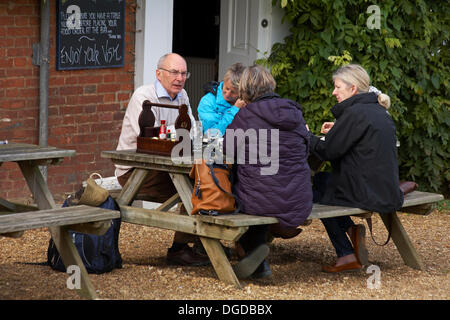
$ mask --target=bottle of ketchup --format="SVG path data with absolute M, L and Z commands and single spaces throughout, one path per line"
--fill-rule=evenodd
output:
M 159 139 L 166 139 L 166 127 L 165 122 L 166 122 L 165 120 L 161 120 L 161 124 L 159 134 Z

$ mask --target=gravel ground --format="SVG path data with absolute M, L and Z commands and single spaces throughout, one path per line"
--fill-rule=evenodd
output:
M 172 242 L 173 232 L 154 228 L 123 223 L 120 235 L 120 248 L 124 267 L 102 275 L 90 275 L 100 299 L 135 300 L 145 299 L 156 300 L 189 299 L 197 300 L 222 299 L 264 300 L 269 299 L 283 300 L 322 299 L 362 299 L 366 300 L 403 299 L 448 300 L 450 291 L 449 270 L 450 237 L 449 233 L 450 215 L 448 210 L 444 212 L 435 211 L 430 215 L 424 216 L 401 214 L 400 218 L 425 264 L 425 270 L 419 271 L 405 266 L 392 241 L 385 247 L 377 247 L 368 236 L 367 243 L 370 254 L 369 261 L 380 268 L 380 288 L 368 289 L 368 281 L 374 274 L 366 272 L 366 268 L 360 271 L 337 274 L 327 274 L 320 271 L 321 265 L 333 263 L 335 254 L 321 222 L 316 220 L 294 239 L 287 240 L 275 239 L 270 246 L 271 251 L 268 259 L 273 273 L 272 278 L 256 281 L 242 281 L 243 289 L 237 289 L 218 280 L 212 267 L 184 267 L 168 266 L 165 261 L 166 250 Z M 29 230 L 19 239 L 0 237 L 0 299 L 5 300 L 81 300 L 79 296 L 65 285 L 69 275 L 39 264 L 46 261 L 46 252 L 50 235 L 45 229 Z M 379 243 L 386 239 L 387 233 L 378 216 L 374 217 L 374 235 Z M 354 218 L 355 222 L 361 222 L 360 218 Z

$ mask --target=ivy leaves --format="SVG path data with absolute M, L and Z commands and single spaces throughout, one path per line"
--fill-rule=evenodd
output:
M 406 0 L 386 0 L 379 4 L 379 28 L 369 29 L 367 22 L 370 16 L 366 9 L 372 4 L 365 0 L 304 0 L 300 1 L 284 0 L 273 1 L 273 5 L 280 3 L 285 12 L 285 21 L 291 25 L 291 34 L 283 43 L 275 44 L 269 58 L 261 61 L 270 67 L 277 82 L 277 93 L 302 103 L 305 118 L 312 132 L 319 132 L 322 122 L 333 120 L 329 110 L 336 102 L 331 94 L 333 89 L 331 75 L 339 66 L 349 63 L 359 63 L 368 71 L 373 85 L 391 97 L 390 114 L 396 123 L 398 137 L 401 142 L 399 157 L 401 178 L 418 181 L 422 190 L 439 190 L 447 194 L 450 176 L 448 168 L 449 149 L 448 145 L 450 116 L 449 81 L 450 77 L 449 18 L 450 6 L 449 2 L 417 0 L 413 2 Z

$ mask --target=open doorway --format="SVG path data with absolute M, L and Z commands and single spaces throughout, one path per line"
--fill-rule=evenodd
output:
M 185 88 L 189 97 L 192 110 L 195 118 L 198 118 L 197 113 L 197 107 L 200 100 L 203 95 L 203 86 L 206 82 L 214 80 L 218 81 L 218 66 L 219 48 L 220 26 L 219 22 L 220 14 L 220 0 L 198 0 L 194 1 L 174 0 L 173 27 L 173 38 L 172 51 L 181 55 L 186 58 L 188 70 L 191 72 L 191 77 L 186 81 Z

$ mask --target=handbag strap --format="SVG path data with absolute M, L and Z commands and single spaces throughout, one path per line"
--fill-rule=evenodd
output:
M 392 214 L 388 214 L 388 227 L 387 225 L 388 233 L 388 237 L 386 241 L 382 244 L 377 243 L 373 235 L 372 225 L 372 221 L 371 217 L 366 218 L 367 224 L 370 231 L 371 237 L 374 243 L 379 246 L 384 246 L 390 241 L 392 230 L 392 221 L 393 219 Z
M 223 192 L 229 195 L 234 197 L 234 195 L 233 194 L 228 192 L 221 187 L 219 181 L 216 176 L 214 170 L 214 165 L 212 164 L 207 164 L 208 167 L 210 171 L 210 173 L 214 182 L 219 189 Z M 227 168 L 222 168 L 228 170 L 230 170 Z
M 234 198 L 236 205 L 236 210 L 232 213 L 238 213 L 240 210 L 240 205 L 238 200 L 236 196 L 232 193 L 228 192 L 221 187 L 219 181 L 216 176 L 214 170 L 214 165 L 213 163 L 211 164 L 206 164 L 208 167 L 210 171 L 211 176 L 214 182 L 219 189 L 226 194 L 231 196 Z M 225 165 L 217 165 L 216 163 L 216 166 L 229 171 L 230 175 L 231 174 L 230 169 Z

